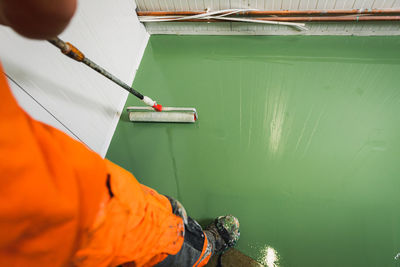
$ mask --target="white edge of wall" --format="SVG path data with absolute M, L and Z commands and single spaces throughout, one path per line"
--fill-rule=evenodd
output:
M 119 105 L 118 109 L 120 112 L 116 114 L 113 120 L 112 125 L 106 135 L 105 141 L 103 146 L 101 149 L 100 154 L 103 158 L 105 157 L 109 147 L 114 134 L 124 107 L 126 102 L 129 95 L 127 91 L 126 95 L 121 101 Z M 129 77 L 130 84 L 128 85 L 132 85 L 133 82 L 142 59 L 150 37 L 150 33 L 146 32 L 146 35 L 141 46 L 141 48 L 138 55 L 136 59 L 136 63 L 137 62 L 131 72 L 132 73 L 130 79 Z

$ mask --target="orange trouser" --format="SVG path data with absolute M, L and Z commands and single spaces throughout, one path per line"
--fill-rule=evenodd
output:
M 151 266 L 163 260 L 169 255 L 177 254 L 183 245 L 184 226 L 181 218 L 173 214 L 169 200 L 155 191 L 138 183 L 132 174 L 104 159 L 57 129 L 34 120 L 19 107 L 9 88 L 0 63 L 0 178 L 0 266 L 113 266 L 125 263 L 135 266 Z M 208 257 L 198 265 L 203 265 L 208 261 Z

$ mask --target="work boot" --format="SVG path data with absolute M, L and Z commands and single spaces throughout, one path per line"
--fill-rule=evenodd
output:
M 237 218 L 231 215 L 221 216 L 215 219 L 215 221 L 208 226 L 206 228 L 205 232 L 209 241 L 212 245 L 212 253 L 220 253 L 231 247 L 235 246 L 240 236 L 239 226 L 239 222 Z

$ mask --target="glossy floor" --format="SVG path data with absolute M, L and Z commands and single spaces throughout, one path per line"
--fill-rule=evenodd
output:
M 242 236 L 237 249 L 262 263 L 266 264 L 266 251 L 277 250 L 280 266 L 397 266 L 395 258 L 400 248 L 400 37 L 268 37 L 244 36 L 152 36 L 135 79 L 133 86 L 167 106 L 182 106 L 197 107 L 200 119 L 196 124 L 128 123 L 127 114 L 123 114 L 116 130 L 107 157 L 134 173 L 141 182 L 179 199 L 192 217 L 203 222 L 222 214 L 232 213 L 240 219 Z M 126 105 L 141 105 L 132 95 Z

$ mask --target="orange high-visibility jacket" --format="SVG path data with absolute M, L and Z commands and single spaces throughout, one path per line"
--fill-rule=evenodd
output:
M 0 266 L 108 266 L 131 262 L 133 266 L 150 266 L 162 260 L 169 254 L 176 254 L 182 246 L 184 225 L 181 218 L 172 214 L 172 209 L 168 199 L 151 189 L 139 184 L 130 173 L 99 156 L 57 129 L 34 120 L 19 107 L 10 90 L 0 64 L 0 199 Z

